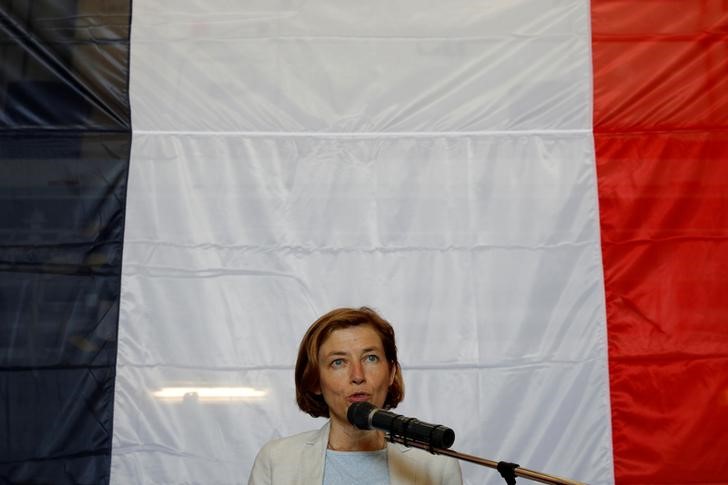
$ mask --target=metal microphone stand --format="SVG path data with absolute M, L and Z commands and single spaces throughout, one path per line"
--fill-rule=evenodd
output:
M 546 484 L 561 485 L 587 485 L 582 482 L 562 478 L 523 468 L 514 463 L 502 462 L 497 462 L 447 449 L 433 447 L 429 444 L 422 442 L 405 438 L 391 433 L 386 433 L 387 440 L 391 442 L 403 444 L 404 446 L 420 448 L 434 454 L 446 455 L 461 460 L 473 463 L 498 470 L 508 485 L 516 485 L 516 476 Z

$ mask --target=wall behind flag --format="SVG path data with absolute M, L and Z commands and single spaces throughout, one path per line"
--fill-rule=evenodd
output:
M 613 482 L 604 308 L 591 116 L 590 10 L 586 1 L 406 2 L 136 2 L 134 6 L 130 87 L 134 129 L 123 266 L 112 468 L 113 483 L 244 483 L 257 450 L 270 438 L 322 426 L 323 422 L 306 417 L 295 406 L 292 370 L 298 343 L 308 325 L 319 315 L 339 305 L 372 305 L 395 325 L 408 391 L 400 412 L 451 425 L 458 432 L 454 448 L 598 484 Z M 467 483 L 501 483 L 497 472 L 464 465 Z M 220 400 L 208 399 L 222 389 L 238 389 Z
M 125 193 L 131 137 L 127 90 L 130 7 L 128 1 L 86 2 L 50 1 L 7 1 L 0 3 L 0 235 L 0 429 L 0 483 L 108 483 L 112 437 L 112 417 Z

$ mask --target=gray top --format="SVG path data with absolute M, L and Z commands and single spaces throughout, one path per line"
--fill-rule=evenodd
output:
M 354 484 L 381 485 L 389 485 L 389 477 L 387 455 L 387 448 L 375 451 L 342 451 L 326 450 L 323 485 L 350 485 Z

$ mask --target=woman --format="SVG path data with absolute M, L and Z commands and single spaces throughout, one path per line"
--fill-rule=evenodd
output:
M 314 417 L 326 417 L 331 419 L 320 429 L 269 442 L 259 452 L 250 475 L 249 485 L 278 484 L 320 484 L 327 485 L 361 483 L 400 485 L 407 484 L 462 484 L 460 468 L 456 460 L 397 444 L 387 443 L 383 432 L 376 430 L 361 430 L 348 423 L 347 408 L 354 402 L 367 401 L 382 409 L 395 408 L 404 397 L 404 385 L 398 360 L 394 332 L 390 324 L 370 308 L 337 308 L 319 318 L 307 331 L 300 345 L 295 371 L 296 395 L 299 408 Z

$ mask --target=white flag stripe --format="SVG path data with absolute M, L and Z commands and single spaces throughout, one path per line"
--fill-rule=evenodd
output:
M 542 1 L 538 0 L 475 2 L 423 2 L 412 0 L 392 2 L 322 2 L 277 1 L 255 2 L 170 0 L 134 3 L 131 95 L 133 100 L 135 130 L 243 131 L 465 131 L 540 129 L 591 129 L 588 1 L 581 0 Z
M 399 411 L 449 425 L 457 431 L 456 449 L 594 483 L 611 483 L 612 469 L 602 281 L 592 137 L 590 131 L 590 71 L 587 2 L 561 2 L 547 10 L 541 2 L 502 2 L 483 7 L 467 2 L 432 7 L 432 13 L 413 4 L 371 6 L 280 3 L 276 12 L 218 2 L 181 4 L 173 10 L 135 2 L 131 83 L 135 127 L 127 205 L 112 476 L 113 483 L 245 483 L 256 450 L 268 439 L 322 425 L 296 410 L 292 368 L 301 334 L 316 317 L 335 306 L 371 304 L 395 325 L 408 394 Z M 164 387 L 250 387 L 266 392 L 264 398 L 227 404 L 206 402 L 193 394 L 173 403 L 154 398 L 152 393 Z M 497 472 L 466 465 L 463 472 L 468 483 L 501 483 Z M 465 54 L 443 56 L 417 49 L 419 36 Z M 273 37 L 241 28 L 277 24 Z M 488 44 L 494 38 L 501 48 L 472 48 L 471 42 Z M 294 132 L 319 130 L 351 133 L 301 135 Z M 259 68 L 267 62 L 279 62 L 279 71 Z M 459 30 L 455 25 L 469 15 L 469 27 Z M 343 22 L 345 12 L 360 22 Z

